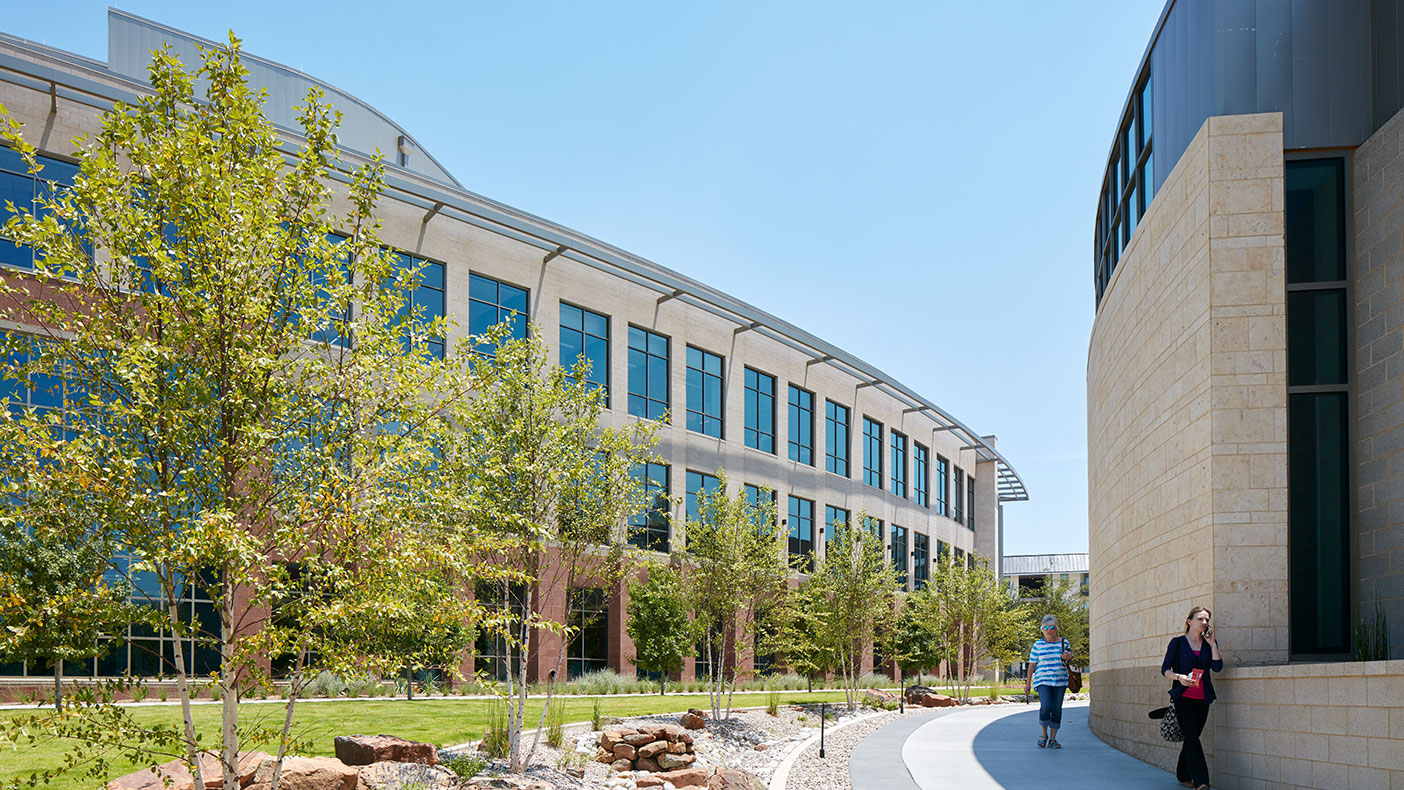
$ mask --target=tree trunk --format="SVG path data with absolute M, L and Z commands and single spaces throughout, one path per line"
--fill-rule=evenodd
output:
M 221 687 L 221 737 L 222 743 L 221 758 L 223 773 L 223 790 L 239 790 L 237 771 L 238 747 L 237 723 L 238 717 L 238 701 L 236 693 L 236 671 L 234 637 L 232 618 L 233 606 L 233 589 L 228 573 L 222 573 L 221 597 L 222 601 L 221 624 L 221 669 L 219 682 Z
M 295 704 L 303 685 L 303 672 L 306 653 L 305 648 L 299 650 L 289 686 L 289 696 L 285 713 L 285 719 L 282 731 L 270 786 L 270 790 L 278 790 L 281 774 L 281 770 L 289 741 L 289 736 L 294 713 Z
M 54 706 L 56 711 L 61 711 L 61 704 L 62 698 L 61 687 L 63 672 L 63 663 L 62 659 L 53 659 L 54 671 Z
M 177 692 L 181 703 L 183 724 L 186 743 L 186 758 L 190 772 L 196 781 L 195 787 L 204 787 L 203 768 L 196 752 L 197 741 L 194 727 L 184 653 L 183 639 L 178 638 L 173 641 L 174 656 L 176 663 Z M 163 593 L 166 597 L 170 621 L 174 624 L 179 624 L 179 607 L 176 601 L 174 580 L 163 580 Z

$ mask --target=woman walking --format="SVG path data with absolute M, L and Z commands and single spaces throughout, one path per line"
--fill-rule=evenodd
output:
M 1188 613 L 1185 634 L 1171 639 L 1162 666 L 1162 675 L 1174 682 L 1169 692 L 1184 738 L 1176 769 L 1177 778 L 1183 786 L 1209 790 L 1208 768 L 1200 738 L 1208 717 L 1209 705 L 1216 699 L 1210 673 L 1222 671 L 1223 664 L 1210 621 L 1211 611 L 1197 605 Z
M 1036 746 L 1057 749 L 1063 748 L 1055 738 L 1061 723 L 1064 695 L 1068 681 L 1066 662 L 1073 658 L 1068 643 L 1059 636 L 1058 621 L 1056 615 L 1048 614 L 1041 619 L 1042 638 L 1033 644 L 1029 656 L 1029 669 L 1025 679 L 1025 697 L 1029 695 L 1031 683 L 1038 693 L 1040 703 L 1039 722 L 1042 732 Z

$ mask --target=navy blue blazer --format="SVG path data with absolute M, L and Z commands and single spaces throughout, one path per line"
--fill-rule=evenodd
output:
M 1217 672 L 1223 669 L 1222 659 L 1212 659 L 1212 649 L 1206 641 L 1202 643 L 1200 655 L 1196 657 L 1185 635 L 1174 637 L 1169 643 L 1160 673 L 1173 669 L 1175 673 L 1188 675 L 1192 669 L 1197 668 L 1205 670 L 1201 678 L 1206 703 L 1214 701 L 1216 697 L 1210 671 Z M 1188 688 L 1176 680 L 1169 692 L 1172 699 L 1178 699 Z

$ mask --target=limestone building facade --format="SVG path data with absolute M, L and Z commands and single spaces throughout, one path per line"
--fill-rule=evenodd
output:
M 1226 662 L 1209 732 L 1214 787 L 1404 787 L 1404 606 L 1404 454 L 1404 373 L 1398 347 L 1404 332 L 1404 270 L 1397 270 L 1404 230 L 1399 171 L 1404 107 L 1404 20 L 1395 2 L 1199 3 L 1169 0 L 1151 37 L 1114 135 L 1094 226 L 1094 320 L 1087 366 L 1093 728 L 1100 737 L 1142 759 L 1173 769 L 1177 747 L 1163 742 L 1145 713 L 1168 702 L 1160 661 L 1193 605 L 1211 608 Z M 1388 655 L 1360 655 L 1356 644 L 1383 620 Z
M 344 116 L 340 137 L 347 162 L 355 166 L 376 150 L 390 152 L 386 194 L 378 207 L 386 244 L 428 263 L 421 304 L 454 322 L 446 347 L 466 333 L 478 333 L 514 312 L 529 316 L 568 365 L 584 354 L 608 399 L 607 421 L 616 424 L 668 415 L 657 452 L 664 460 L 638 471 L 661 498 L 657 510 L 634 519 L 632 539 L 641 550 L 666 552 L 678 545 L 690 496 L 711 485 L 722 468 L 735 485 L 773 489 L 792 553 L 823 552 L 825 532 L 862 511 L 879 522 L 875 525 L 907 585 L 923 585 L 935 563 L 980 555 L 998 563 L 1003 503 L 1027 499 L 1023 483 L 998 450 L 994 437 L 980 434 L 934 403 L 863 360 L 778 317 L 676 271 L 467 190 L 402 128 L 358 98 L 282 65 L 246 54 L 253 84 L 269 89 L 268 116 L 286 131 L 295 126 L 291 108 L 316 83 Z M 0 100 L 51 166 L 45 177 L 62 180 L 74 174 L 71 139 L 96 130 L 98 112 L 143 94 L 150 50 L 169 44 L 187 65 L 198 61 L 196 36 L 110 9 L 108 61 L 102 62 L 0 33 Z M 552 591 L 561 614 L 593 623 L 567 656 L 570 674 L 608 667 L 632 676 L 633 647 L 624 628 L 627 589 Z M 68 675 L 158 674 L 169 651 L 159 636 L 133 633 L 122 650 Z M 11 150 L 0 148 L 0 194 L 23 201 L 36 186 Z M 12 277 L 24 277 L 28 252 L 0 240 L 0 261 Z M 491 644 L 481 644 L 475 662 L 497 672 L 504 659 Z M 44 675 L 47 667 L 0 666 L 0 679 Z M 206 617 L 211 605 L 197 597 L 187 602 L 196 620 Z M 683 679 L 705 669 L 689 661 Z

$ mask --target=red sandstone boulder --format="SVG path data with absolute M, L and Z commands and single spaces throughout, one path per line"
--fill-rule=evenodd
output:
M 654 724 L 639 727 L 639 731 L 651 735 L 655 738 L 665 740 L 670 743 L 676 742 L 680 733 L 678 726 L 667 724 Z
M 107 783 L 107 790 L 194 790 L 195 781 L 182 760 L 175 760 L 155 767 L 120 777 Z M 206 751 L 199 754 L 201 770 L 204 780 L 203 787 L 208 789 L 221 787 L 223 783 L 222 769 L 217 753 Z M 264 752 L 244 752 L 239 755 L 236 771 L 241 787 L 245 787 L 252 781 L 255 771 L 265 759 L 272 759 L 271 755 Z
M 636 734 L 627 735 L 623 738 L 623 742 L 632 746 L 638 747 L 656 740 L 654 736 L 646 733 L 634 733 Z
M 690 730 L 702 729 L 706 723 L 706 715 L 702 711 L 695 709 L 691 709 L 680 718 L 680 725 L 684 728 Z
M 637 755 L 637 747 L 626 743 L 619 743 L 614 746 L 613 753 L 614 758 L 630 760 L 636 759 Z
M 335 756 L 347 765 L 358 766 L 387 761 L 410 763 L 420 763 L 432 766 L 439 764 L 437 749 L 431 744 L 416 742 L 390 735 L 352 735 L 348 736 L 337 736 L 334 740 Z
M 663 753 L 658 758 L 658 763 L 661 769 L 668 771 L 683 768 L 692 764 L 696 759 L 694 755 L 690 754 L 679 754 Z
M 637 771 L 655 773 L 663 770 L 661 763 L 656 758 L 641 758 L 634 762 L 634 769 Z
M 628 759 L 621 758 L 613 761 L 610 767 L 617 772 L 623 772 L 633 770 L 633 762 Z
M 707 782 L 707 773 L 705 769 L 699 768 L 689 768 L 680 770 L 654 774 L 636 779 L 637 787 L 662 787 L 664 782 L 668 782 L 677 787 L 704 787 Z M 658 784 L 644 784 L 643 779 L 656 780 Z
M 668 743 L 663 740 L 658 740 L 639 747 L 637 753 L 639 758 L 655 758 L 668 750 Z

